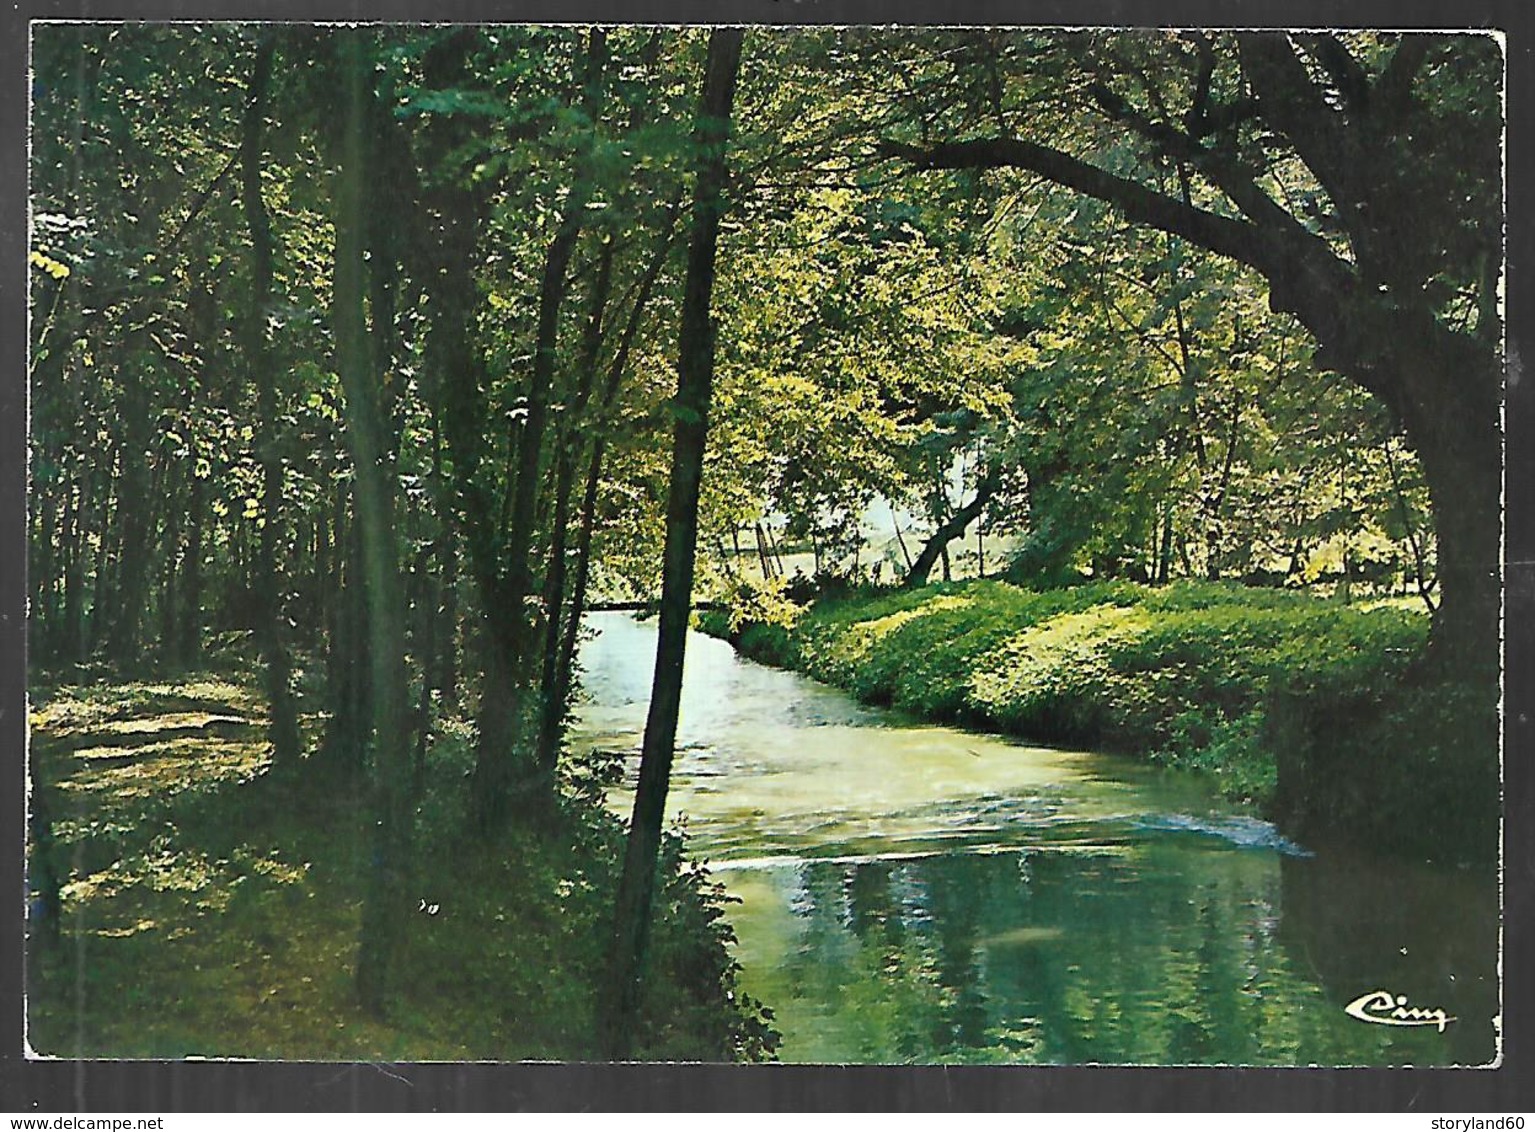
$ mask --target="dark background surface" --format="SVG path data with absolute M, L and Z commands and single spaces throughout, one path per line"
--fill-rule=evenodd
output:
M 0 13 L 0 444 L 0 865 L 0 1056 L 0 1111 L 148 1112 L 267 1111 L 757 1110 L 1305 1110 L 1499 1114 L 1535 1110 L 1531 916 L 1535 899 L 1535 669 L 1535 533 L 1530 522 L 1535 481 L 1535 391 L 1524 369 L 1535 350 L 1535 256 L 1531 227 L 1535 22 L 1526 0 L 1375 2 L 1160 0 L 1154 6 L 1110 0 L 915 3 L 868 0 L 434 0 L 203 0 L 199 2 L 111 0 L 23 0 Z M 1501 1068 L 1480 1070 L 1314 1070 L 566 1065 L 362 1065 L 306 1063 L 35 1061 L 24 1057 L 22 927 L 25 788 L 26 169 L 28 20 L 35 19 L 156 20 L 421 21 L 428 13 L 432 21 L 604 22 L 893 23 L 1257 27 L 1498 28 L 1507 33 L 1508 183 L 1506 538 L 1504 1058 Z

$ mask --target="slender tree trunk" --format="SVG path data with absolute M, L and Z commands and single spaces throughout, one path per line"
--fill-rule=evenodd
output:
M 178 664 L 179 620 L 182 605 L 179 598 L 180 562 L 184 551 L 183 516 L 186 511 L 184 477 L 176 474 L 180 469 L 181 461 L 172 456 L 166 473 L 173 483 L 168 493 L 167 522 L 164 552 L 161 559 L 160 628 L 158 649 L 163 662 L 174 667 Z
M 418 273 L 430 278 L 431 323 L 426 338 L 427 361 L 436 387 L 438 428 L 451 459 L 450 512 L 461 536 L 477 595 L 475 648 L 486 660 L 481 669 L 476 747 L 476 774 L 489 773 L 510 738 L 502 725 L 505 700 L 511 693 L 498 678 L 503 662 L 489 663 L 498 647 L 495 618 L 510 619 L 495 519 L 499 507 L 483 473 L 488 456 L 485 429 L 488 412 L 484 358 L 473 338 L 480 300 L 473 276 L 481 224 L 488 206 L 484 190 L 452 183 L 434 188 L 422 200 L 431 209 L 421 220 L 421 227 L 441 230 L 431 247 L 422 247 Z M 460 80 L 462 40 L 451 40 L 443 46 L 444 57 L 428 61 L 431 81 L 447 85 Z M 428 159 L 461 143 L 457 132 L 462 124 L 451 119 L 439 125 Z M 445 57 L 451 47 L 455 57 Z
M 729 122 L 744 33 L 740 28 L 717 27 L 711 30 L 699 119 L 694 134 L 699 154 L 694 196 L 693 223 L 679 334 L 679 373 L 656 667 L 642 751 L 639 780 L 615 912 L 610 995 L 606 1002 L 604 1045 L 609 1056 L 622 1057 L 631 1051 L 648 946 L 663 816 L 674 750 L 695 562 L 698 507 L 713 379 L 714 333 L 710 310 L 720 216 L 723 210 Z
M 403 598 L 397 542 L 395 474 L 389 458 L 389 428 L 371 359 L 364 312 L 366 168 L 371 33 L 361 28 L 339 32 L 345 117 L 335 208 L 336 253 L 333 292 L 336 359 L 345 395 L 346 434 L 355 469 L 357 523 L 363 566 L 367 576 L 369 677 L 372 684 L 375 828 L 373 863 L 366 886 L 357 964 L 357 988 L 365 1007 L 376 1015 L 384 1012 L 393 959 L 409 907 L 404 888 L 410 856 L 411 826 L 410 762 Z
M 1164 586 L 1169 580 L 1173 550 L 1173 509 L 1164 502 L 1162 509 L 1162 520 L 1156 568 L 1156 583 Z
M 566 585 L 569 514 L 574 475 L 574 453 L 562 451 L 559 456 L 549 555 L 546 568 L 543 599 L 545 610 L 544 637 L 541 658 L 539 724 L 535 757 L 539 776 L 552 786 L 554 782 L 566 703 L 562 691 L 568 685 L 559 674 L 560 645 L 566 608 Z
M 95 556 L 95 574 L 93 579 L 87 643 L 84 653 L 84 660 L 92 659 L 99 648 L 109 648 L 115 619 L 107 597 L 115 584 L 121 555 L 123 511 L 119 501 L 119 486 L 121 471 L 116 474 L 102 473 L 99 500 L 97 529 L 101 531 L 101 544 Z M 118 463 L 123 459 L 119 452 Z
M 941 560 L 944 564 L 944 580 L 950 580 L 947 555 L 947 548 L 953 540 L 960 537 L 971 522 L 981 516 L 1001 485 L 1000 474 L 990 470 L 978 483 L 975 498 L 944 521 L 929 539 L 911 566 L 903 583 L 905 587 L 914 588 L 925 584 L 933 566 Z
M 58 559 L 62 557 L 62 549 L 56 545 L 55 534 L 60 528 L 58 520 L 58 497 L 63 485 L 62 471 L 55 467 L 53 482 L 39 486 L 40 505 L 33 513 L 32 529 L 27 533 L 32 559 L 29 567 L 34 585 L 30 617 L 36 629 L 34 644 L 44 661 L 51 664 L 58 654 L 59 627 L 58 606 L 55 596 Z
M 429 570 L 429 561 L 434 552 L 430 547 L 423 550 L 417 563 L 416 576 L 419 581 L 413 644 L 421 674 L 421 679 L 415 719 L 415 742 L 412 771 L 412 798 L 421 798 L 426 779 L 426 763 L 431 743 L 433 710 L 433 679 L 440 669 L 437 659 L 442 589 L 441 576 Z
M 526 792 L 530 806 L 542 808 L 533 796 L 551 789 L 536 761 L 538 713 L 530 699 L 528 673 L 536 653 L 537 624 L 526 599 L 534 592 L 532 571 L 534 526 L 550 400 L 555 374 L 560 313 L 568 288 L 568 269 L 586 217 L 586 205 L 593 189 L 590 169 L 579 168 L 564 207 L 563 219 L 546 255 L 541 282 L 533 366 L 523 405 L 524 413 L 515 445 L 516 459 L 505 500 L 507 520 L 500 543 L 504 560 L 500 570 L 502 592 L 488 612 L 495 624 L 494 643 L 506 650 L 498 666 L 505 679 L 494 698 L 506 697 L 510 703 L 490 703 L 488 712 L 482 710 L 480 737 L 473 776 L 474 821 L 483 834 L 495 834 L 506 824 L 514 792 Z M 587 115 L 596 118 L 601 77 L 606 61 L 605 32 L 597 28 L 589 30 L 586 75 Z
M 590 571 L 591 553 L 602 472 L 607 444 L 606 437 L 600 426 L 589 457 L 574 559 L 575 565 L 571 589 L 570 608 L 561 642 L 556 674 L 559 684 L 555 693 L 561 702 L 568 700 L 581 621 L 584 614 Z M 616 396 L 619 382 L 626 366 L 628 353 L 649 291 L 648 286 L 641 290 L 619 349 L 610 367 L 599 418 L 606 418 Z M 648 281 L 653 285 L 669 239 L 663 245 L 653 265 L 657 270 Z
M 781 545 L 769 526 L 766 530 L 769 548 L 771 550 L 776 567 L 777 576 L 782 577 L 786 575 L 786 571 L 781 552 Z
M 898 545 L 901 552 L 907 573 L 909 574 L 912 567 L 913 561 L 903 535 L 895 508 L 891 504 L 890 511 L 893 525 Z
M 313 622 L 317 638 L 328 643 L 332 635 L 334 620 L 334 589 L 337 573 L 332 557 L 333 512 L 322 503 L 316 510 L 314 559 L 315 567 L 314 585 L 315 605 Z
M 591 550 L 601 475 L 606 445 L 600 436 L 593 446 L 589 461 L 581 508 L 581 514 L 574 554 L 574 566 L 569 609 L 559 647 L 559 656 L 555 671 L 557 683 L 554 693 L 560 703 L 568 701 L 590 573 Z
M 545 581 L 545 631 L 541 680 L 541 714 L 536 757 L 540 776 L 554 783 L 570 678 L 561 672 L 563 625 L 566 591 L 569 511 L 579 449 L 579 426 L 592 390 L 605 325 L 604 319 L 610 291 L 614 244 L 608 239 L 604 243 L 592 285 L 591 306 L 578 362 L 578 386 L 561 431 L 551 543 Z
M 560 643 L 556 674 L 558 684 L 554 693 L 558 703 L 568 702 L 574 662 L 586 600 L 597 508 L 611 418 L 631 351 L 655 287 L 663 270 L 675 238 L 682 199 L 680 192 L 668 205 L 665 225 L 660 234 L 638 287 L 616 350 L 608 366 L 595 414 L 595 435 L 592 442 L 582 500 L 569 611 Z
M 755 539 L 760 568 L 764 581 L 769 580 L 774 576 L 773 568 L 766 543 L 766 538 L 762 524 L 759 522 L 754 525 Z
M 119 370 L 123 386 L 123 439 L 120 455 L 121 473 L 115 490 L 118 538 L 116 559 L 116 585 L 101 595 L 110 593 L 116 604 L 111 621 L 109 647 L 113 660 L 128 666 L 140 660 L 142 626 L 147 594 L 148 541 L 152 518 L 146 446 L 150 435 L 149 412 L 140 359 L 126 356 Z
M 458 582 L 459 574 L 457 542 L 450 527 L 442 532 L 441 539 L 442 576 L 437 655 L 438 666 L 433 678 L 433 686 L 440 694 L 443 711 L 450 713 L 456 712 L 459 704 L 459 631 Z
M 204 550 L 205 480 L 197 474 L 194 466 L 189 492 L 186 544 L 181 564 L 182 576 L 178 589 L 181 608 L 178 625 L 177 663 L 184 668 L 195 666 L 201 658 L 203 641 L 203 560 Z
M 82 476 L 77 486 L 71 485 L 64 534 L 65 556 L 60 659 L 71 665 L 78 665 L 84 658 L 84 591 L 86 552 L 84 544 L 83 513 L 86 506 L 86 479 Z
M 264 118 L 274 52 L 274 44 L 269 39 L 258 49 L 245 112 L 241 147 L 242 203 L 251 238 L 252 293 L 244 330 L 245 361 L 252 384 L 256 387 L 258 412 L 254 442 L 262 473 L 261 516 L 255 579 L 257 634 L 266 669 L 266 689 L 269 701 L 269 732 L 275 766 L 286 767 L 296 764 L 302 749 L 292 685 L 292 668 L 286 637 L 284 583 L 276 561 L 283 520 L 281 509 L 283 470 L 277 443 L 279 409 L 275 367 L 267 337 L 267 326 L 273 279 L 273 243 L 261 183 L 264 142 Z
M 367 735 L 371 720 L 372 701 L 368 676 L 368 634 L 367 583 L 356 521 L 349 521 L 355 491 L 344 482 L 338 482 L 336 489 L 333 547 L 333 608 L 327 657 L 327 690 L 331 711 L 321 752 L 329 766 L 344 776 L 360 774 L 366 766 Z

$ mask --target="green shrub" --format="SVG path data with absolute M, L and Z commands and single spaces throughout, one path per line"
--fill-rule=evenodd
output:
M 801 670 L 871 703 L 889 705 L 930 718 L 994 727 L 1036 741 L 1091 745 L 1211 772 L 1229 796 L 1269 804 L 1277 782 L 1271 730 L 1264 725 L 1271 688 L 1284 687 L 1291 695 L 1331 691 L 1380 696 L 1400 681 L 1426 640 L 1426 616 L 1394 607 L 1360 609 L 1294 591 L 1256 589 L 1226 583 L 1184 582 L 1156 589 L 1117 581 L 1036 592 L 989 580 L 820 600 L 793 625 L 750 625 L 734 636 L 746 656 Z

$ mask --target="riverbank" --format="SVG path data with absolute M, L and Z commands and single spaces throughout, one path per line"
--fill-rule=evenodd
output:
M 871 703 L 889 705 L 929 719 L 1004 732 L 1023 739 L 1119 752 L 1213 775 L 1221 791 L 1308 840 L 1349 840 L 1397 854 L 1444 861 L 1488 862 L 1496 856 L 1498 779 L 1495 701 L 1483 690 L 1425 677 L 1420 660 L 1428 639 L 1427 615 L 1391 602 L 1359 607 L 1295 592 L 1201 582 L 1153 588 L 1118 582 L 1036 592 L 998 582 L 972 582 L 823 599 L 801 613 L 769 620 L 701 614 L 701 628 L 731 641 L 752 659 L 803 672 Z
M 270 769 L 262 700 L 245 678 L 223 671 L 148 683 L 108 682 L 32 690 L 31 749 L 48 826 L 30 859 L 34 894 L 48 868 L 59 874 L 61 914 L 51 924 L 35 900 L 29 943 L 29 1043 L 39 1054 L 64 1057 L 179 1057 L 188 1055 L 337 1060 L 587 1059 L 597 1056 L 596 1011 L 623 842 L 622 824 L 600 805 L 600 785 L 566 796 L 556 829 L 514 831 L 492 846 L 461 836 L 471 758 L 468 726 L 444 722 L 426 760 L 419 806 L 406 928 L 385 1018 L 370 1017 L 356 1001 L 353 972 L 369 855 L 371 815 L 364 783 L 327 778 L 308 763 L 285 775 Z M 719 887 L 686 859 L 675 837 L 667 845 L 638 1055 L 648 1059 L 717 1061 L 761 1058 L 773 1042 L 755 1005 L 738 994 Z M 321 720 L 303 720 L 313 747 Z

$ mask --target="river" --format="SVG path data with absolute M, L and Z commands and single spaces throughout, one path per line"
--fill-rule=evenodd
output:
M 825 1063 L 951 1063 L 1321 1065 L 1486 1065 L 1496 1051 L 1498 899 L 1496 877 L 1290 844 L 1268 825 L 1221 801 L 1203 778 L 1114 756 L 1027 746 L 1005 738 L 928 724 L 859 703 L 811 680 L 741 659 L 727 643 L 691 634 L 668 815 L 685 823 L 692 857 L 705 860 L 729 893 L 743 989 L 774 1009 L 783 1061 Z M 590 615 L 576 745 L 637 752 L 652 676 L 656 627 L 616 613 Z M 1344 1009 L 1373 990 L 1391 995 L 1355 1009 L 1408 1025 L 1361 1021 Z M 611 803 L 626 815 L 632 797 L 620 790 Z

